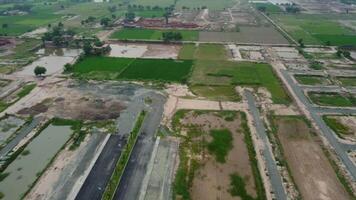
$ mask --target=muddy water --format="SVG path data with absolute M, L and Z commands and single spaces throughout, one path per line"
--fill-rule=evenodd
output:
M 18 158 L 11 163 L 3 173 L 10 173 L 4 180 L 0 182 L 0 190 L 4 195 L 4 200 L 13 200 L 20 199 L 22 195 L 26 192 L 36 179 L 39 173 L 43 170 L 53 157 L 60 149 L 69 138 L 72 132 L 69 126 L 56 126 L 50 125 L 44 130 L 26 147 L 24 151 L 29 151 L 29 155 L 19 155 Z

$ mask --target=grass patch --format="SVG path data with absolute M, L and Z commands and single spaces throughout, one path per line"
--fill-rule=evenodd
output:
M 194 59 L 194 56 L 197 48 L 195 44 L 183 44 L 183 46 L 180 51 L 178 57 L 179 59 L 190 60 Z
M 230 175 L 230 186 L 229 191 L 232 196 L 237 196 L 241 197 L 242 200 L 253 200 L 254 198 L 247 193 L 246 186 L 244 179 L 237 173 L 234 173 Z
M 278 6 L 271 3 L 254 3 L 255 7 L 258 9 L 262 7 L 266 8 L 265 9 L 265 12 L 270 14 L 271 13 L 279 13 L 284 11 Z
M 185 41 L 197 41 L 199 36 L 199 32 L 197 31 L 183 30 L 173 30 L 175 29 L 169 30 L 161 30 L 147 29 L 125 28 L 115 32 L 111 35 L 112 40 L 113 39 L 126 40 L 163 40 L 161 35 L 165 32 L 173 31 L 181 33 L 183 38 L 182 40 Z
M 30 85 L 25 85 L 17 95 L 19 98 L 22 98 L 30 93 L 36 86 L 36 84 L 28 84 Z
M 208 145 L 208 149 L 210 153 L 215 155 L 216 161 L 221 163 L 225 163 L 227 154 L 233 147 L 232 141 L 233 139 L 232 135 L 230 131 L 226 129 L 222 129 L 224 130 L 212 130 L 211 129 L 210 134 L 213 139 Z
M 343 124 L 337 119 L 335 117 L 337 116 L 325 116 L 324 114 L 323 119 L 328 126 L 341 138 L 344 138 L 345 135 L 352 135 L 354 134 L 351 129 Z
M 226 49 L 223 45 L 217 44 L 200 44 L 197 49 L 194 55 L 194 58 L 198 60 L 224 60 L 227 58 L 227 54 Z
M 299 83 L 305 85 L 321 85 L 323 84 L 328 80 L 322 76 L 302 75 L 296 75 L 294 76 Z
M 337 80 L 339 80 L 343 86 L 356 86 L 356 77 L 338 77 Z
M 315 92 L 308 92 L 308 95 L 310 99 L 312 102 L 322 106 L 328 106 L 345 107 L 349 107 L 356 106 L 356 99 L 353 97 L 349 95 L 345 96 L 338 93 L 328 92 L 321 93 Z
M 211 100 L 218 101 L 239 101 L 241 100 L 241 96 L 235 91 L 235 87 L 233 85 L 223 86 L 217 86 L 199 85 L 194 85 L 190 86 L 190 89 L 195 95 L 205 97 Z

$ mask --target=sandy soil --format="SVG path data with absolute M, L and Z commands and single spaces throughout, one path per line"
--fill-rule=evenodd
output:
M 233 133 L 233 148 L 229 153 L 226 160 L 226 163 L 218 163 L 215 161 L 215 157 L 211 156 L 207 153 L 203 153 L 200 161 L 203 164 L 198 170 L 193 181 L 192 190 L 191 188 L 192 199 L 216 200 L 217 199 L 239 199 L 239 197 L 232 197 L 228 191 L 230 187 L 230 174 L 237 172 L 242 177 L 245 179 L 246 189 L 251 196 L 256 197 L 256 194 L 253 177 L 249 161 L 247 149 L 243 139 L 243 134 L 239 131 L 240 123 L 240 119 L 238 118 L 231 122 L 227 122 L 214 114 L 204 114 L 196 116 L 189 114 L 183 119 L 182 124 L 187 125 L 191 124 L 198 125 L 205 132 L 209 132 L 209 130 L 227 128 Z
M 291 172 L 304 200 L 305 199 L 310 199 L 314 200 L 318 199 L 323 200 L 346 199 L 351 199 L 339 181 L 329 162 L 325 156 L 321 148 L 313 136 L 306 124 L 300 120 L 277 119 L 278 129 L 278 136 L 283 146 L 286 159 L 290 167 Z

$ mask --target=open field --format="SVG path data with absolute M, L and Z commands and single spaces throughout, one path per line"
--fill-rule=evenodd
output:
M 336 174 L 320 146 L 321 141 L 312 131 L 302 117 L 291 117 L 277 116 L 272 120 L 276 127 L 275 133 L 280 143 L 283 150 L 283 154 L 290 169 L 290 172 L 300 192 L 303 199 L 351 199 L 351 198 L 339 180 Z
M 349 29 L 335 20 L 341 17 L 347 17 L 349 16 L 323 15 L 312 15 L 302 14 L 294 15 L 276 14 L 271 17 L 286 30 L 296 40 L 303 39 L 305 44 L 323 44 L 330 43 L 330 45 L 356 45 L 356 32 Z
M 179 32 L 181 33 L 183 38 L 182 40 L 185 41 L 194 41 L 198 40 L 198 36 L 199 36 L 197 31 L 183 30 L 163 30 L 143 29 L 128 29 L 127 28 L 114 32 L 111 36 L 111 38 L 115 39 L 126 40 L 162 40 L 162 34 L 165 32 L 174 31 Z
M 193 85 L 197 84 L 212 85 L 234 85 L 241 86 L 260 87 L 264 87 L 271 93 L 273 102 L 276 103 L 280 103 L 284 104 L 289 102 L 290 100 L 287 94 L 284 90 L 279 80 L 274 73 L 270 65 L 266 64 L 262 64 L 249 62 L 242 62 L 218 61 L 198 61 L 195 65 L 190 81 Z
M 223 0 L 219 1 L 211 0 L 193 0 L 195 1 L 187 0 L 178 0 L 176 6 L 180 8 L 183 6 L 185 6 L 191 8 L 191 9 L 196 8 L 200 8 L 204 6 L 212 10 L 222 10 L 225 8 L 231 7 L 234 3 L 234 1 L 232 0 Z
M 243 113 L 223 111 L 222 112 L 196 111 L 179 110 L 173 119 L 173 125 L 181 138 L 182 142 L 179 151 L 180 162 L 173 186 L 174 199 L 201 199 L 214 200 L 218 198 L 225 199 L 265 199 L 265 194 L 261 178 L 258 169 L 257 162 L 250 134 Z
M 356 106 L 356 101 L 355 97 L 348 95 L 336 93 L 329 93 L 325 92 L 321 93 L 315 92 L 308 92 L 308 95 L 311 101 L 316 104 L 323 106 L 328 106 L 347 107 L 351 107 Z
M 178 56 L 179 59 L 186 59 L 190 60 L 194 59 L 194 57 L 197 47 L 196 48 L 195 44 L 184 44 L 181 49 Z
M 340 81 L 343 86 L 356 86 L 356 77 L 337 77 L 337 80 Z
M 296 75 L 294 76 L 299 83 L 305 85 L 328 85 L 330 83 L 327 78 L 320 76 L 316 76 L 300 75 Z
M 221 101 L 238 101 L 241 99 L 240 95 L 236 92 L 235 88 L 233 85 L 223 86 L 216 86 L 210 85 L 212 86 L 198 85 L 194 85 L 190 87 L 190 89 L 194 94 L 198 96 L 205 97 L 210 100 Z
M 186 81 L 191 70 L 192 65 L 192 61 L 188 60 L 155 59 L 139 59 L 123 58 L 101 57 L 88 57 L 81 61 L 74 66 L 74 76 L 81 78 L 89 79 L 104 80 L 145 80 L 152 81 L 175 82 L 184 82 Z
M 356 139 L 356 117 L 354 116 L 345 116 L 332 115 L 328 116 L 323 116 L 323 119 L 328 126 L 341 138 L 346 139 L 350 138 L 352 139 Z
M 199 41 L 206 42 L 229 42 L 248 43 L 252 43 L 273 44 L 287 44 L 289 43 L 274 27 L 270 26 L 266 27 L 262 26 L 263 27 L 245 26 L 239 26 L 239 32 L 199 32 Z

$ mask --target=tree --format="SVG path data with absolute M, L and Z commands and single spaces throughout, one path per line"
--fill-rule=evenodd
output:
M 36 68 L 34 70 L 35 75 L 37 76 L 41 76 L 47 72 L 47 69 L 44 67 L 40 66 L 36 66 Z
M 8 24 L 7 23 L 3 23 L 5 24 L 2 24 L 2 28 L 8 28 Z
M 71 72 L 73 69 L 74 68 L 73 65 L 72 65 L 68 63 L 64 65 L 64 72 Z
M 109 18 L 105 17 L 106 18 L 102 18 L 100 22 L 101 25 L 105 27 L 109 26 L 110 20 Z
M 91 55 L 93 47 L 92 49 L 92 47 L 90 43 L 91 42 L 86 41 L 83 46 L 83 50 L 86 56 L 87 55 Z
M 304 39 L 299 39 L 298 42 L 300 47 L 303 48 L 305 47 L 303 40 Z
M 133 21 L 135 18 L 135 13 L 133 12 L 129 12 L 125 14 L 125 20 L 128 21 Z

